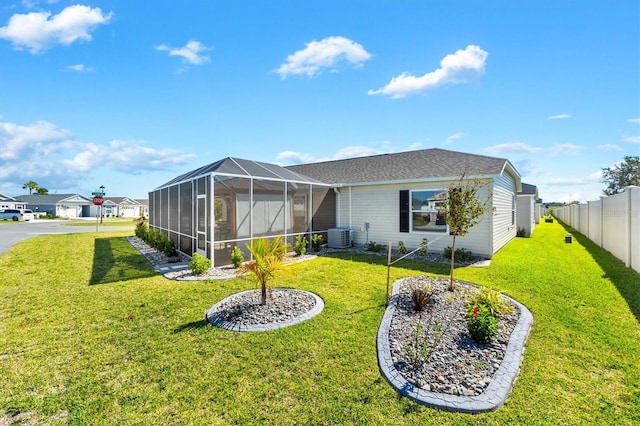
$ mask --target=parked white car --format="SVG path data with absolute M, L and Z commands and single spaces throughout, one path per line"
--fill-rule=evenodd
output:
M 4 220 L 23 221 L 25 220 L 23 211 L 18 209 L 0 209 L 0 219 Z
M 29 221 L 34 219 L 34 215 L 32 210 L 28 209 L 24 209 L 26 210 L 23 210 L 23 217 L 25 221 Z

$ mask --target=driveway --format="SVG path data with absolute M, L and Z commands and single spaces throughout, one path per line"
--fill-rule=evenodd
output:
M 90 226 L 71 226 L 65 225 L 68 221 L 52 220 L 32 220 L 34 221 L 5 224 L 0 224 L 0 255 L 9 250 L 12 246 L 21 241 L 31 237 L 41 235 L 60 234 L 77 233 L 96 232 L 95 222 Z M 133 230 L 135 226 L 133 222 L 129 225 L 123 226 L 98 226 L 98 232 L 108 232 L 126 230 Z

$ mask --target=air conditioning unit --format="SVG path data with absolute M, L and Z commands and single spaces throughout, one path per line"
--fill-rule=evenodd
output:
M 348 228 L 333 228 L 328 230 L 328 248 L 346 248 L 351 246 L 350 229 Z

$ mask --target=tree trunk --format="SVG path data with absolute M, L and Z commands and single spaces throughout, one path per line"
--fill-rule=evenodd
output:
M 261 288 L 261 305 L 266 305 L 266 283 L 262 283 Z
M 450 281 L 448 290 L 452 292 L 455 288 L 454 281 L 453 282 L 454 274 L 455 252 L 455 246 L 456 236 L 454 232 L 451 251 L 450 264 Z

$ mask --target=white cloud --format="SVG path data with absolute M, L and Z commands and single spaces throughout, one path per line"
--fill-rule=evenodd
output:
M 321 74 L 322 70 L 327 68 L 335 70 L 336 65 L 340 62 L 344 61 L 348 62 L 357 67 L 362 66 L 363 63 L 371 58 L 371 55 L 359 44 L 349 39 L 339 36 L 331 36 L 318 41 L 314 41 L 307 43 L 305 48 L 294 53 L 288 56 L 286 60 L 275 72 L 279 74 L 283 79 L 291 75 L 305 75 L 311 78 L 317 75 Z
M 495 155 L 510 154 L 534 153 L 542 151 L 542 148 L 534 147 L 522 142 L 513 142 L 509 143 L 500 144 L 488 147 L 484 149 L 485 151 Z
M 573 116 L 570 114 L 559 114 L 557 115 L 556 115 L 548 117 L 548 120 L 552 120 L 565 119 L 571 118 Z
M 447 137 L 443 145 L 450 145 L 454 143 L 456 141 L 464 137 L 465 135 L 465 133 L 461 132 L 457 132 Z
M 384 141 L 381 148 L 377 148 L 359 145 L 345 147 L 338 150 L 332 155 L 328 157 L 316 157 L 310 154 L 293 151 L 284 151 L 278 154 L 277 159 L 284 160 L 286 164 L 298 164 L 319 162 L 339 160 L 353 158 L 370 156 L 396 152 L 402 152 L 415 150 L 420 148 L 422 144 L 418 143 L 414 143 L 404 148 L 395 148 L 389 141 Z
M 630 119 L 626 120 L 630 123 L 632 123 L 636 124 L 640 123 L 640 118 L 632 118 L 634 119 Z
M 640 136 L 631 136 L 629 137 L 625 137 L 623 140 L 628 143 L 636 144 L 640 144 Z
M 33 12 L 26 14 L 16 14 L 11 17 L 7 25 L 0 28 L 0 38 L 11 41 L 16 49 L 28 48 L 32 54 L 41 53 L 57 44 L 68 45 L 80 40 L 87 41 L 92 39 L 90 32 L 99 25 L 108 23 L 112 16 L 111 12 L 107 14 L 103 13 L 101 9 L 80 5 L 75 5 L 64 8 L 59 14 L 51 16 L 51 12 Z
M 590 183 L 590 179 L 576 178 L 554 178 L 550 179 L 544 180 L 544 184 L 549 185 L 555 186 L 560 185 L 581 185 L 585 184 Z
M 200 65 L 204 63 L 210 62 L 210 56 L 205 54 L 204 53 L 212 49 L 206 46 L 200 42 L 195 40 L 189 40 L 184 47 L 171 47 L 167 45 L 161 45 L 155 46 L 155 49 L 161 51 L 168 51 L 170 56 L 177 56 L 182 57 L 185 62 L 194 65 Z
M 598 149 L 605 151 L 620 151 L 621 149 L 618 145 L 612 144 L 605 144 L 597 146 Z
M 87 178 L 93 170 L 100 168 L 137 175 L 148 171 L 171 170 L 175 165 L 184 164 L 196 156 L 174 149 L 157 149 L 146 146 L 144 142 L 135 140 L 125 141 L 115 140 L 107 144 L 87 143 L 76 141 L 68 130 L 61 129 L 49 122 L 39 121 L 26 127 L 12 123 L 0 122 L 0 146 L 4 147 L 0 153 L 0 181 L 19 187 L 26 180 L 34 180 L 48 188 L 53 188 L 76 185 Z
M 73 65 L 67 66 L 67 69 L 72 71 L 81 72 L 93 72 L 95 68 L 87 66 L 83 64 L 75 64 L 77 65 Z
M 448 83 L 466 83 L 480 75 L 484 72 L 488 53 L 477 46 L 473 45 L 469 45 L 463 50 L 459 50 L 452 54 L 445 56 L 440 63 L 440 68 L 419 77 L 414 76 L 408 73 L 403 73 L 396 77 L 392 78 L 391 82 L 382 88 L 377 90 L 369 90 L 367 94 L 372 95 L 382 94 L 391 96 L 394 98 L 402 98 L 409 95 L 435 88 Z
M 574 155 L 579 153 L 584 147 L 579 145 L 571 144 L 560 144 L 555 146 L 551 154 L 555 156 L 562 155 Z

